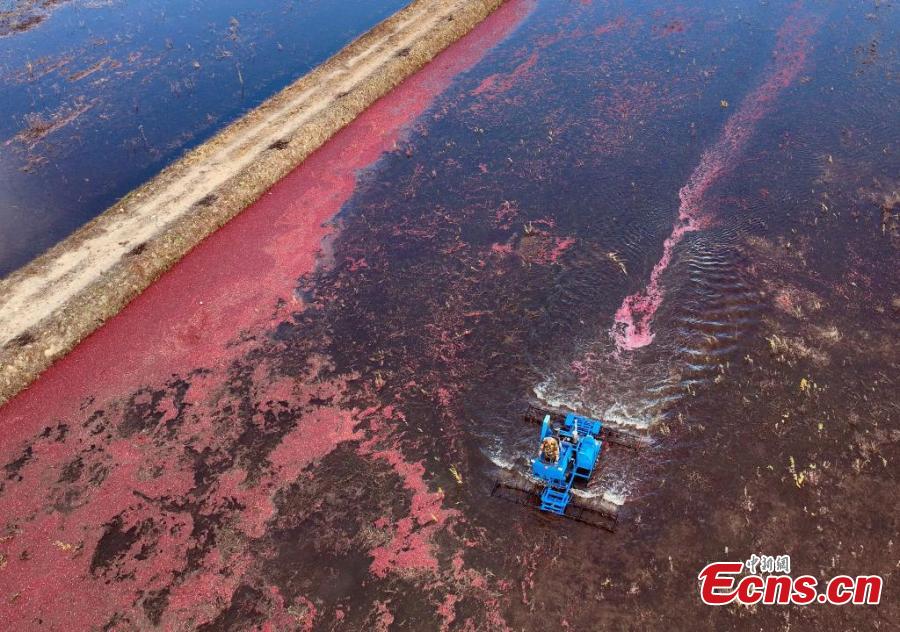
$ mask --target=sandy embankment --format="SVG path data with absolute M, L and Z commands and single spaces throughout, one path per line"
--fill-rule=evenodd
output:
M 199 242 L 240 212 L 369 106 L 488 16 L 504 0 L 417 0 L 347 46 L 335 56 L 191 152 L 33 262 L 0 282 L 0 404 L 5 403 L 51 364 L 117 312 Z

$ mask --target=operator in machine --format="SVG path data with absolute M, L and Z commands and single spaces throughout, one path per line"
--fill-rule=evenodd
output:
M 554 437 L 549 436 L 544 438 L 541 444 L 541 455 L 546 462 L 553 463 L 559 462 L 560 448 L 558 439 Z

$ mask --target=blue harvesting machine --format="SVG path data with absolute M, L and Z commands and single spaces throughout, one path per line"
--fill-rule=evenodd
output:
M 539 452 L 531 461 L 531 477 L 513 474 L 497 481 L 491 495 L 520 504 L 538 507 L 541 511 L 580 521 L 612 531 L 617 523 L 616 506 L 597 498 L 592 498 L 573 492 L 588 482 L 595 471 L 608 432 L 601 421 L 570 412 L 562 413 L 531 407 L 524 417 L 541 423 Z

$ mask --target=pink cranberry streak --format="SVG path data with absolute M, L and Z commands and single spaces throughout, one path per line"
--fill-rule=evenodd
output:
M 655 338 L 651 323 L 663 299 L 662 275 L 671 262 L 674 250 L 686 234 L 706 228 L 713 221 L 704 201 L 705 194 L 714 183 L 734 168 L 749 140 L 757 123 L 771 108 L 777 96 L 794 82 L 804 66 L 811 38 L 816 26 L 815 21 L 800 18 L 795 14 L 788 17 L 778 32 L 772 60 L 767 68 L 764 81 L 746 96 L 738 110 L 727 121 L 717 141 L 702 154 L 700 161 L 688 181 L 679 191 L 680 202 L 678 216 L 671 233 L 663 243 L 663 254 L 651 271 L 649 282 L 645 288 L 626 297 L 615 314 L 611 334 L 619 350 L 633 350 L 650 344 Z

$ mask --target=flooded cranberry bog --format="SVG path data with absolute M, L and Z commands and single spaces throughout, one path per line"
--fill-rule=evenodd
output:
M 409 3 L 404 0 L 351 0 L 339 3 L 322 0 L 285 0 L 263 4 L 246 0 L 161 0 L 119 2 L 112 0 L 10 0 L 0 3 L 0 177 L 4 181 L 0 217 L 0 276 L 10 273 L 75 230 L 184 153 L 211 137 L 215 132 L 313 68 L 380 21 Z
M 0 611 L 12 629 L 543 629 L 892 629 L 900 623 L 897 598 L 898 380 L 900 189 L 897 8 L 881 3 L 728 5 L 510 0 L 471 33 L 360 116 L 250 208 L 200 245 L 135 301 L 1 410 Z M 519 418 L 534 398 L 595 415 L 646 439 L 641 450 L 609 448 L 587 492 L 619 505 L 619 528 L 612 534 L 490 498 L 493 480 L 504 470 L 525 468 L 538 432 Z M 795 575 L 882 575 L 885 589 L 879 606 L 704 606 L 696 576 L 711 561 L 748 559 L 752 554 L 789 555 Z

